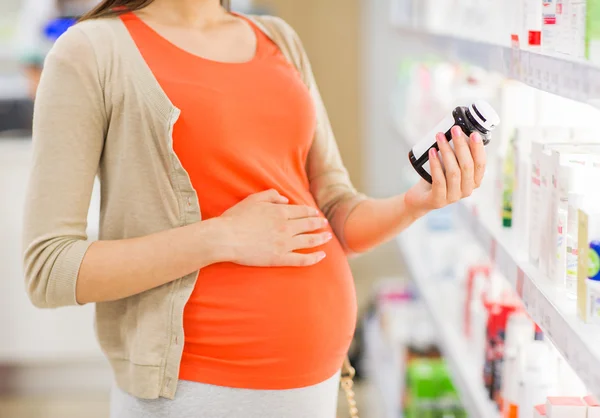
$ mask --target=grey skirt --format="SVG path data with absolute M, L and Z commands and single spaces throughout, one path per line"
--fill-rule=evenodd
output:
M 180 381 L 178 387 L 175 399 L 171 400 L 162 398 L 154 400 L 144 400 L 131 396 L 115 386 L 112 391 L 110 418 L 336 418 L 337 400 L 339 390 L 340 374 L 336 375 L 325 381 L 316 385 L 304 388 L 287 390 L 255 390 L 227 388 L 187 381 Z

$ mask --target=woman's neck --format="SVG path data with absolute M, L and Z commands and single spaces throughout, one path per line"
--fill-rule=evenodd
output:
M 222 20 L 228 16 L 227 11 L 222 7 L 219 0 L 156 0 L 142 10 L 143 14 L 149 16 L 166 24 L 175 24 L 183 26 L 198 27 L 203 27 L 210 26 Z

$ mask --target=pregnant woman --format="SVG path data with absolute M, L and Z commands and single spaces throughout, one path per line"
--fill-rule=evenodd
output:
M 117 380 L 111 402 L 111 418 L 335 418 L 340 368 L 354 333 L 356 306 L 353 283 L 346 255 L 366 251 L 391 238 L 429 211 L 456 201 L 478 188 L 484 173 L 485 155 L 480 136 L 464 137 L 459 129 L 454 131 L 455 154 L 442 134 L 438 139 L 444 170 L 436 151 L 430 153 L 433 186 L 421 181 L 405 194 L 382 200 L 369 199 L 355 192 L 343 164 L 307 58 L 295 31 L 278 18 L 234 15 L 218 0 L 106 0 L 60 38 L 48 56 L 37 95 L 34 122 L 34 157 L 28 194 L 24 233 L 26 285 L 33 304 L 45 308 L 95 303 L 97 336 Z M 94 179 L 98 173 L 101 185 L 100 240 L 87 241 L 86 220 Z

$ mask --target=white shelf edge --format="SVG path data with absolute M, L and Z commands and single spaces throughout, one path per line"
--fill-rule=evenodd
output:
M 449 35 L 437 34 L 418 29 L 397 27 L 403 33 L 426 41 L 435 48 L 435 53 L 444 59 L 463 62 L 478 66 L 487 70 L 497 72 L 508 78 L 522 82 L 534 88 L 595 106 L 600 108 L 600 67 L 593 65 L 586 61 L 547 55 L 540 53 L 472 40 Z
M 576 315 L 576 301 L 568 299 L 565 293 L 560 291 L 529 262 L 525 251 L 520 251 L 516 239 L 509 230 L 503 230 L 500 226 L 493 223 L 493 216 L 479 215 L 483 214 L 494 215 L 492 211 L 476 210 L 477 206 L 466 203 L 460 203 L 458 212 L 484 250 L 488 253 L 495 266 L 516 290 L 531 317 L 551 340 L 587 387 L 590 392 L 596 396 L 600 396 L 600 327 L 583 323 Z
M 483 370 L 477 370 L 476 365 L 470 361 L 467 346 L 458 331 L 449 326 L 444 312 L 440 310 L 441 304 L 438 300 L 439 290 L 435 287 L 435 283 L 428 283 L 432 278 L 427 276 L 423 269 L 427 262 L 419 252 L 414 244 L 419 239 L 413 225 L 398 236 L 397 241 L 411 278 L 418 288 L 421 298 L 427 307 L 438 332 L 441 351 L 448 364 L 453 377 L 453 381 L 458 391 L 464 406 L 470 417 L 493 418 L 499 418 L 500 414 L 493 403 L 487 397 L 483 384 L 482 376 Z

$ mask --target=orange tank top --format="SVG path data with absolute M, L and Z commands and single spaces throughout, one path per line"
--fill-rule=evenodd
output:
M 223 63 L 201 58 L 183 50 L 163 38 L 134 14 L 130 13 L 121 16 L 144 58 L 167 95 L 182 114 L 173 129 L 173 147 L 197 192 L 203 219 L 216 217 L 251 194 L 274 188 L 295 204 L 317 206 L 310 192 L 305 166 L 315 131 L 316 114 L 311 97 L 299 74 L 270 39 L 248 20 L 257 37 L 257 48 L 254 58 L 245 63 Z M 336 238 L 321 248 L 328 255 L 320 264 L 305 268 L 256 268 L 227 263 L 214 264 L 201 270 L 194 290 L 184 310 L 185 341 L 180 370 L 180 379 L 228 387 L 255 389 L 290 389 L 317 384 L 333 376 L 340 369 L 355 329 L 356 307 L 353 281 L 346 256 Z

